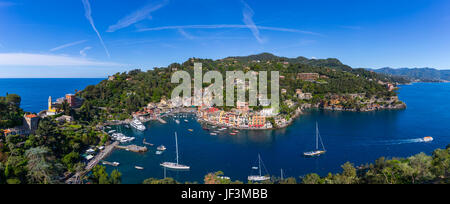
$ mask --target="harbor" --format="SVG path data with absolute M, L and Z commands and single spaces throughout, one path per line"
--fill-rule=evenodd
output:
M 425 106 L 415 97 L 418 92 L 431 99 L 438 97 L 430 94 L 430 89 L 438 84 L 418 84 L 403 87 L 400 97 L 410 105 L 406 111 L 382 111 L 367 113 L 313 110 L 304 112 L 302 116 L 292 121 L 291 125 L 284 129 L 266 130 L 244 130 L 234 131 L 233 127 L 219 132 L 220 126 L 198 124 L 195 114 L 180 113 L 164 117 L 166 125 L 154 120 L 144 124 L 149 128 L 144 132 L 138 132 L 131 129 L 122 128 L 125 135 L 137 137 L 131 144 L 142 146 L 144 139 L 155 146 L 147 146 L 148 151 L 144 153 L 137 153 L 120 150 L 114 151 L 106 160 L 121 162 L 119 167 L 107 166 L 108 173 L 117 168 L 122 174 L 123 183 L 139 183 L 148 178 L 164 178 L 164 168 L 159 165 L 164 162 L 176 162 L 176 147 L 174 139 L 174 132 L 178 132 L 179 154 L 180 163 L 191 167 L 189 171 L 178 171 L 166 170 L 166 176 L 171 177 L 181 182 L 203 182 L 205 174 L 211 172 L 222 171 L 233 180 L 247 181 L 250 175 L 260 175 L 251 168 L 258 165 L 257 155 L 260 154 L 268 173 L 272 175 L 278 175 L 281 168 L 285 177 L 299 177 L 313 172 L 325 177 L 330 172 L 340 172 L 342 164 L 348 161 L 358 166 L 374 161 L 381 157 L 407 157 L 422 152 L 429 154 L 435 149 L 444 147 L 450 143 L 450 138 L 443 137 L 450 129 L 441 125 L 435 126 L 446 118 L 434 119 L 420 119 L 420 110 L 434 112 L 440 110 L 432 108 L 437 106 Z M 319 127 L 320 137 L 318 143 L 319 151 L 323 150 L 322 141 L 327 153 L 312 158 L 304 157 L 304 153 L 316 150 L 317 139 L 316 132 L 316 121 Z M 407 128 L 414 124 L 420 124 L 425 125 L 419 130 L 411 130 Z M 166 148 L 160 155 L 156 154 L 157 148 L 163 144 Z M 144 167 L 144 170 L 134 169 L 135 166 Z M 176 120 L 180 120 L 180 124 L 176 124 Z M 112 127 L 119 131 L 120 127 Z M 267 173 L 263 170 L 262 177 Z M 186 118 L 190 123 L 185 123 Z

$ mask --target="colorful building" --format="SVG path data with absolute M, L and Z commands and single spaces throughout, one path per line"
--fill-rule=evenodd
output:
M 55 115 L 57 113 L 57 109 L 53 107 L 52 98 L 53 97 L 49 96 L 48 103 L 48 107 L 47 114 L 50 115 Z
M 256 115 L 252 117 L 249 123 L 249 127 L 252 128 L 261 128 L 265 126 L 266 122 L 266 117 L 264 116 L 260 116 Z

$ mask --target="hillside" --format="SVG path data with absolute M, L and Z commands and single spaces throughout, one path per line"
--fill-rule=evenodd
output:
M 232 57 L 216 60 L 192 58 L 181 64 L 175 63 L 163 68 L 157 68 L 144 72 L 140 70 L 134 70 L 127 73 L 117 73 L 109 80 L 105 80 L 95 86 L 89 86 L 78 95 L 87 100 L 81 110 L 85 120 L 93 120 L 99 111 L 103 117 L 95 119 L 104 120 L 106 116 L 110 119 L 122 119 L 128 117 L 130 113 L 134 112 L 151 102 L 158 102 L 163 98 L 170 98 L 172 89 L 178 85 L 170 83 L 171 76 L 175 71 L 184 70 L 188 72 L 193 76 L 193 69 L 195 61 L 203 63 L 203 71 L 215 70 L 220 72 L 225 76 L 225 71 L 241 70 L 246 71 L 279 71 L 283 78 L 280 82 L 280 89 L 286 89 L 285 93 L 281 94 L 283 101 L 292 101 L 297 104 L 307 103 L 315 106 L 357 111 L 362 110 L 373 110 L 370 108 L 388 108 L 399 105 L 399 101 L 391 99 L 397 95 L 395 91 L 387 89 L 387 84 L 394 84 L 398 82 L 398 78 L 387 76 L 363 69 L 353 69 L 336 59 L 313 60 L 302 57 L 292 58 L 279 57 L 268 53 L 243 57 Z M 311 81 L 298 80 L 299 73 L 315 73 L 321 78 Z M 309 93 L 313 96 L 305 100 L 295 97 L 297 89 L 301 89 L 305 93 Z M 357 93 L 358 97 L 348 97 Z M 289 109 L 284 112 L 295 112 Z M 102 107 L 100 110 L 92 107 Z M 391 104 L 392 100 L 397 104 Z
M 21 97 L 15 94 L 8 94 L 8 95 L 4 97 L 0 97 L 0 129 L 2 129 L 11 128 L 22 124 L 22 118 L 24 113 L 22 109 L 20 109 Z
M 407 77 L 408 78 L 415 81 L 427 82 L 431 82 L 450 81 L 450 70 L 439 70 L 432 68 L 401 68 L 397 69 L 389 68 L 383 68 L 381 69 L 373 69 L 374 72 L 381 73 L 391 75 Z

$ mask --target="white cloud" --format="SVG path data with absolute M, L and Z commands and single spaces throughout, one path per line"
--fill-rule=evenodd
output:
M 183 30 L 185 29 L 180 28 L 179 27 L 178 32 L 187 39 L 191 40 L 195 39 L 195 37 L 188 33 Z
M 96 27 L 94 21 L 92 17 L 92 13 L 91 6 L 89 2 L 89 0 L 82 0 L 83 6 L 84 4 L 85 16 L 90 23 L 93 29 L 96 33 L 105 51 L 108 58 L 110 58 L 110 54 L 109 51 L 106 46 L 104 42 L 102 37 Z
M 80 55 L 84 57 L 88 56 L 87 55 L 86 52 L 91 49 L 93 48 L 89 46 L 87 47 L 86 47 L 81 50 L 80 51 Z
M 188 29 L 220 29 L 233 28 L 244 29 L 248 29 L 248 25 L 241 25 L 225 24 L 222 24 L 218 25 L 193 25 L 171 26 L 155 27 L 151 28 L 144 28 L 137 30 L 138 32 L 153 31 L 169 30 Z M 273 27 L 263 26 L 255 26 L 260 30 L 267 30 L 272 31 L 287 32 L 305 34 L 312 35 L 321 36 L 321 34 L 309 31 L 305 31 L 296 29 L 286 28 Z
M 107 32 L 114 32 L 121 29 L 128 27 L 138 22 L 146 19 L 151 18 L 150 14 L 160 9 L 166 5 L 167 5 L 169 1 L 165 0 L 156 4 L 149 4 L 142 8 L 128 15 L 120 20 L 114 25 L 109 26 Z
M 260 32 L 258 28 L 254 22 L 253 19 L 254 12 L 250 6 L 243 0 L 242 1 L 243 5 L 244 3 L 243 16 L 243 21 L 247 27 L 251 30 L 254 36 L 259 43 L 263 43 L 265 41 L 261 38 L 260 33 Z
M 57 51 L 62 49 L 70 47 L 81 44 L 86 42 L 88 40 L 80 40 L 82 41 L 78 41 L 70 43 L 65 44 L 54 48 L 50 49 L 51 52 Z
M 41 54 L 23 53 L 0 53 L 0 66 L 119 66 L 121 65 L 116 63 L 110 62 L 101 62 L 83 58 L 79 58 L 66 56 L 54 55 Z

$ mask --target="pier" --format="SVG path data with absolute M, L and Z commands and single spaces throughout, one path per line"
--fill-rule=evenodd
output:
M 147 142 L 146 143 L 146 139 L 144 139 L 143 142 L 144 145 L 153 146 L 155 145 Z
M 128 146 L 116 146 L 117 149 L 121 149 L 133 152 L 139 153 L 146 152 L 148 151 L 147 147 L 143 147 L 135 145 L 130 145 Z
M 161 118 L 157 118 L 158 121 L 163 124 L 166 124 L 167 122 Z

